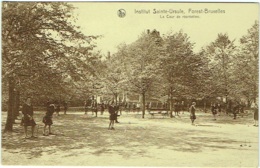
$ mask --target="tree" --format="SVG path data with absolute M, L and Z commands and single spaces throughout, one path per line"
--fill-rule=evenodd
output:
M 47 93 L 57 93 L 61 88 L 61 82 L 64 78 L 64 76 L 68 75 L 75 79 L 79 78 L 78 72 L 82 69 L 77 66 L 84 68 L 89 65 L 85 61 L 91 53 L 94 46 L 91 42 L 98 37 L 92 36 L 86 36 L 79 31 L 78 27 L 74 25 L 72 14 L 73 7 L 67 3 L 59 2 L 4 2 L 2 9 L 2 50 L 3 72 L 2 81 L 4 85 L 7 83 L 8 79 L 13 78 L 15 84 L 21 84 L 10 88 L 13 85 L 9 83 L 9 89 L 19 89 L 21 96 L 36 94 L 40 94 L 47 95 Z M 12 124 L 8 124 L 12 119 L 8 118 L 5 130 L 8 131 L 12 131 Z M 12 103 L 13 96 L 9 93 L 9 103 Z M 8 113 L 12 113 L 12 111 L 9 107 Z M 46 90 L 50 92 L 45 93 Z
M 154 82 L 158 79 L 156 73 L 157 75 L 158 68 L 157 63 L 158 65 L 157 59 L 161 53 L 162 49 L 162 39 L 158 31 L 155 30 L 150 33 L 143 33 L 134 43 L 130 44 L 124 52 L 125 54 L 123 58 L 124 60 L 124 65 L 126 77 L 129 84 L 129 90 L 142 96 L 142 118 L 144 118 L 145 113 L 146 99 L 146 95 L 148 91 L 151 87 Z
M 232 42 L 229 38 L 227 34 L 218 34 L 218 35 L 217 39 L 208 46 L 207 45 L 206 51 L 211 61 L 209 64 L 210 68 L 213 72 L 215 85 L 214 87 L 219 89 L 219 94 L 221 94 L 223 98 L 224 97 L 225 97 L 225 101 L 227 104 L 228 98 L 229 93 L 230 95 L 231 82 L 230 78 L 232 74 L 231 73 L 231 68 L 233 65 L 233 57 L 235 56 L 236 52 L 236 48 L 234 44 L 234 39 Z
M 179 30 L 179 32 L 172 34 L 167 35 L 165 38 L 165 43 L 166 49 L 165 54 L 161 54 L 160 57 L 161 69 L 161 73 L 163 77 L 164 85 L 167 91 L 166 92 L 169 98 L 170 108 L 170 117 L 172 117 L 173 105 L 173 97 L 182 98 L 180 97 L 191 98 L 198 97 L 197 90 L 204 84 L 199 82 L 203 81 L 201 78 L 205 68 L 204 67 L 206 60 L 203 60 L 203 58 L 193 53 L 193 43 L 190 42 L 188 35 Z
M 256 103 L 258 95 L 258 65 L 259 43 L 259 25 L 257 21 L 256 21 L 252 27 L 248 30 L 248 34 L 244 36 L 240 39 L 240 49 L 238 54 L 237 55 L 235 61 L 234 59 L 235 64 L 233 68 L 233 74 L 232 83 L 235 83 L 235 86 L 231 87 L 233 88 L 232 92 L 234 96 L 235 95 L 246 98 L 249 106 L 250 106 L 251 102 L 252 102 Z
M 118 53 L 117 53 L 105 61 L 106 66 L 106 70 L 104 72 L 102 76 L 103 81 L 106 88 L 105 87 L 105 92 L 107 95 L 111 95 L 112 94 L 116 104 L 118 104 L 118 100 L 120 93 L 123 93 L 124 91 L 125 82 L 126 84 L 124 73 L 123 74 L 124 69 L 122 59 L 120 54 Z

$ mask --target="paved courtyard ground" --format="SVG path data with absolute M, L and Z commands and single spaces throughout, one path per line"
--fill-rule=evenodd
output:
M 143 120 L 140 114 L 123 112 L 119 119 L 120 123 L 115 125 L 115 130 L 107 130 L 109 121 L 107 112 L 103 115 L 98 114 L 97 119 L 93 114 L 84 115 L 84 112 L 70 112 L 66 115 L 54 116 L 53 132 L 57 135 L 47 136 L 43 136 L 42 133 L 43 126 L 41 120 L 45 112 L 35 112 L 36 121 L 39 125 L 38 138 L 34 139 L 24 139 L 23 130 L 19 124 L 14 124 L 14 133 L 2 133 L 2 165 L 44 165 L 67 166 L 150 166 L 157 167 L 161 166 L 182 167 L 258 167 L 258 127 L 253 126 L 254 122 L 252 113 L 234 120 L 231 116 L 221 115 L 214 122 L 210 113 L 197 112 L 196 126 L 191 126 L 188 113 L 180 114 L 180 116 L 175 118 L 171 118 L 159 116 L 152 118 L 147 114 Z M 3 131 L 6 119 L 6 113 L 2 113 L 2 129 Z

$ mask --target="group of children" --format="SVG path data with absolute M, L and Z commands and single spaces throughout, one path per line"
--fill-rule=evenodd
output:
M 232 109 L 230 107 L 226 113 L 228 114 L 228 111 L 233 113 L 234 117 L 233 119 L 236 119 L 237 114 L 241 112 L 242 113 L 244 113 L 244 106 L 238 103 L 234 105 Z M 217 103 L 212 103 L 211 106 L 211 111 L 213 115 L 213 120 L 216 120 L 216 115 L 221 113 L 222 111 L 222 107 L 220 103 L 216 104 Z M 192 122 L 192 125 L 194 125 L 194 122 L 196 118 L 195 112 L 196 108 L 195 107 L 196 103 L 194 102 L 193 102 L 189 109 L 191 122 Z M 254 126 L 258 126 L 258 106 L 255 102 L 252 106 L 254 111 L 254 122 L 255 120 Z
M 31 103 L 31 99 L 32 98 L 28 97 L 22 107 L 22 112 L 23 116 L 21 121 L 21 125 L 24 126 L 25 137 L 26 139 L 31 138 L 36 138 L 35 133 L 35 129 L 36 123 L 33 117 L 34 112 L 33 111 L 33 107 Z M 50 103 L 48 100 L 46 107 L 46 112 L 44 116 L 43 117 L 42 122 L 44 123 L 43 134 L 44 136 L 53 135 L 54 135 L 51 130 L 51 125 L 53 124 L 53 120 L 52 119 L 54 113 L 56 112 L 57 116 L 59 116 L 60 108 L 60 107 L 59 103 Z M 31 137 L 28 137 L 27 131 L 27 127 L 30 126 L 32 127 L 32 133 Z M 48 126 L 48 135 L 46 129 Z M 67 110 L 66 106 L 64 110 Z
M 34 136 L 34 132 L 36 124 L 33 117 L 33 107 L 31 103 L 31 99 L 29 96 L 26 101 L 23 105 L 22 110 L 23 116 L 21 124 L 22 125 L 24 126 L 25 138 L 28 138 L 27 131 L 27 127 L 30 126 L 32 127 L 32 134 L 31 138 L 37 138 Z M 60 107 L 59 103 L 53 103 L 47 102 L 47 107 L 46 112 L 42 120 L 44 124 L 43 134 L 44 136 L 53 135 L 51 131 L 51 127 L 53 123 L 52 117 L 55 112 L 57 113 L 57 117 L 58 115 L 59 117 Z M 106 106 L 110 115 L 109 119 L 110 121 L 108 129 L 110 130 L 114 130 L 114 123 L 120 123 L 117 121 L 118 115 L 119 117 L 118 113 L 120 110 L 119 106 L 112 102 L 112 103 L 107 106 L 103 105 L 102 106 L 102 112 L 103 114 L 104 110 Z M 212 103 L 211 106 L 211 111 L 214 117 L 214 120 L 216 120 L 216 116 L 219 112 L 220 115 L 222 109 L 221 104 Z M 192 102 L 191 106 L 189 108 L 191 123 L 193 126 L 196 119 L 196 113 L 195 115 L 196 107 L 196 103 Z M 255 125 L 253 126 L 258 126 L 258 107 L 255 103 L 254 110 L 254 115 Z M 233 107 L 234 119 L 236 118 L 236 114 L 240 111 L 242 110 L 243 112 L 243 107 L 238 105 L 237 105 Z M 64 109 L 66 114 L 67 107 L 65 105 Z M 182 108 L 181 104 L 179 104 L 180 109 Z M 48 126 L 48 135 L 46 129 Z M 179 111 L 175 109 L 175 111 L 179 112 Z M 178 108 L 177 106 L 174 107 Z

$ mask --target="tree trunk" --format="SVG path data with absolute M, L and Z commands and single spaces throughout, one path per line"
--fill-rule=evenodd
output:
M 172 115 L 173 111 L 173 99 L 172 90 L 172 86 L 170 89 L 170 118 L 173 118 L 173 113 Z
M 117 105 L 118 94 L 116 93 L 114 94 L 115 98 L 115 104 Z
M 16 103 L 17 95 L 17 91 L 13 90 L 13 91 L 12 95 L 13 93 L 12 98 L 13 99 L 12 106 L 12 120 L 14 124 L 15 122 L 15 120 L 17 116 L 16 117 L 16 113 L 17 101 Z
M 145 101 L 145 93 L 142 93 L 142 105 L 143 103 L 142 108 L 142 118 L 144 118 L 145 112 L 145 104 L 146 106 Z
M 7 131 L 11 132 L 13 129 L 13 107 L 12 109 L 13 105 L 13 99 L 14 85 L 14 81 L 13 77 L 9 77 L 9 93 L 8 108 L 7 121 L 6 119 L 5 131 Z
M 20 91 L 17 91 L 16 94 L 16 105 L 15 118 L 16 118 L 16 120 L 19 115 L 20 101 Z
M 15 123 L 15 120 L 18 119 L 19 113 L 20 98 L 20 92 L 18 91 L 14 91 L 13 94 L 13 101 L 14 99 L 13 104 L 13 108 L 12 106 L 13 110 L 13 123 Z

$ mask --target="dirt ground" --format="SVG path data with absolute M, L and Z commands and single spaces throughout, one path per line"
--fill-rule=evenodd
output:
M 97 119 L 90 111 L 88 115 L 84 115 L 84 112 L 70 112 L 66 115 L 54 116 L 53 132 L 57 135 L 45 136 L 42 135 L 43 126 L 41 120 L 45 112 L 35 112 L 36 121 L 39 127 L 38 132 L 38 138 L 34 139 L 24 139 L 24 133 L 22 127 L 18 124 L 14 124 L 14 133 L 2 133 L 2 165 L 28 165 L 33 166 L 37 165 L 74 166 L 145 166 L 160 167 L 164 166 L 177 167 L 258 167 L 258 127 L 253 126 L 254 122 L 252 113 L 242 117 L 241 116 L 235 120 L 230 116 L 222 114 L 214 122 L 212 115 L 208 113 L 197 112 L 196 126 L 192 126 L 187 112 L 174 118 L 163 117 L 159 115 L 152 118 L 147 113 L 144 120 L 140 114 L 123 112 L 119 119 L 120 123 L 115 125 L 115 130 L 108 130 L 108 125 L 109 121 L 107 112 L 103 115 L 98 114 Z M 3 131 L 6 119 L 6 113 L 2 113 L 2 129 Z

